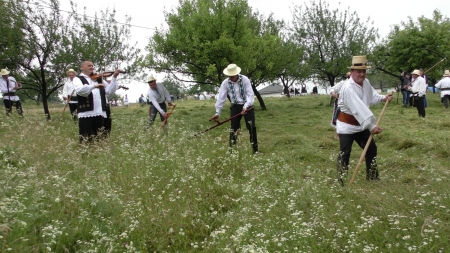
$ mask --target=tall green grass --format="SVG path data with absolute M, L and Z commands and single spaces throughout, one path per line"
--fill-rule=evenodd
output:
M 67 113 L 61 118 L 62 106 L 52 108 L 53 121 L 47 122 L 40 108 L 30 105 L 25 107 L 25 117 L 0 115 L 0 252 L 438 252 L 450 249 L 449 142 L 450 112 L 440 104 L 438 95 L 428 94 L 427 120 L 420 119 L 415 108 L 403 108 L 394 101 L 388 106 L 380 125 L 385 130 L 374 138 L 378 146 L 378 160 L 381 182 L 365 181 L 365 168 L 360 169 L 354 184 L 341 187 L 337 181 L 336 162 L 339 146 L 330 123 L 332 109 L 327 96 L 315 96 L 265 99 L 268 111 L 256 110 L 256 121 L 261 154 L 253 157 L 247 129 L 242 129 L 237 146 L 232 153 L 228 152 L 228 122 L 195 138 L 193 135 L 213 125 L 208 119 L 214 114 L 214 101 L 179 101 L 167 130 L 161 129 L 159 121 L 146 130 L 148 108 L 135 105 L 113 109 L 113 129 L 109 139 L 90 145 L 78 145 L 78 129 Z M 362 150 L 354 144 L 349 173 L 353 172 Z M 382 109 L 380 105 L 372 108 L 377 117 Z M 227 118 L 228 112 L 225 108 L 221 120 Z

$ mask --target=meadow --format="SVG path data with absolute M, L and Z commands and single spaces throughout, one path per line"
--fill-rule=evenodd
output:
M 246 127 L 240 133 L 238 144 L 232 153 L 228 152 L 228 122 L 197 137 L 193 135 L 215 124 L 207 121 L 214 113 L 214 100 L 179 101 L 166 129 L 161 129 L 159 121 L 146 130 L 148 108 L 133 103 L 130 107 L 112 107 L 113 129 L 109 139 L 89 145 L 78 145 L 78 127 L 71 120 L 68 112 L 61 118 L 63 105 L 52 105 L 52 121 L 46 121 L 41 107 L 25 104 L 25 118 L 9 117 L 0 111 L 0 252 L 447 252 L 450 248 L 450 211 L 449 147 L 450 111 L 443 108 L 438 94 L 429 94 L 426 120 L 419 119 L 416 108 L 404 108 L 396 103 L 396 94 L 388 106 L 379 125 L 385 130 L 374 138 L 378 147 L 378 164 L 381 180 L 377 182 L 366 181 L 364 164 L 353 183 L 342 186 L 337 182 L 336 160 L 339 150 L 339 143 L 330 124 L 331 112 L 329 97 L 324 95 L 287 98 L 265 98 L 268 110 L 260 110 L 257 101 L 255 107 L 260 154 L 253 156 Z M 362 150 L 354 143 L 350 164 L 350 175 L 354 170 Z M 383 105 L 377 105 L 371 109 L 378 118 Z M 220 120 L 228 118 L 228 103 Z

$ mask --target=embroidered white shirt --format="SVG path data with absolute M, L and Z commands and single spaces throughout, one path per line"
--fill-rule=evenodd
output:
M 217 115 L 220 115 L 222 109 L 227 98 L 227 93 L 232 99 L 233 95 L 232 92 L 229 88 L 229 81 L 232 84 L 236 100 L 235 103 L 244 105 L 243 108 L 246 109 L 252 106 L 254 102 L 254 94 L 251 85 L 250 79 L 244 75 L 241 75 L 244 94 L 241 94 L 239 80 L 236 82 L 231 82 L 228 78 L 223 81 L 219 89 L 219 92 L 215 106 Z M 243 96 L 246 100 L 244 102 Z
M 12 96 L 4 95 L 5 94 L 11 92 L 16 92 L 16 90 L 14 90 L 14 88 L 17 84 L 17 82 L 14 77 L 8 76 L 9 84 L 9 90 L 8 87 L 6 79 L 3 78 L 3 76 L 0 76 L 0 89 L 3 94 L 3 100 L 18 101 L 20 100 L 18 96 L 16 95 Z

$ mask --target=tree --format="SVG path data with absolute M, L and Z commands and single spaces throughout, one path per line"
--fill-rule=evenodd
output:
M 0 40 L 0 63 L 2 64 L 0 68 L 6 68 L 11 71 L 15 71 L 18 67 L 17 63 L 20 59 L 23 45 L 24 33 L 20 30 L 23 25 L 23 21 L 24 15 L 17 17 L 10 15 L 10 10 L 9 12 L 10 5 L 9 1 L 0 0 L 0 29 L 1 33 Z
M 450 56 L 450 20 L 442 15 L 438 10 L 434 10 L 432 19 L 428 19 L 423 16 L 418 18 L 416 23 L 411 18 L 407 21 L 393 27 L 386 40 L 378 46 L 374 52 L 378 67 L 391 72 L 411 71 L 414 69 L 422 68 L 426 70 L 432 67 L 446 57 Z M 432 83 L 441 78 L 446 65 L 442 64 L 427 74 Z
M 166 20 L 169 27 L 168 30 L 159 29 L 151 39 L 147 48 L 149 52 L 144 62 L 143 66 L 167 73 L 176 79 L 192 83 L 211 85 L 217 87 L 225 77 L 222 71 L 229 63 L 235 63 L 239 65 L 244 73 L 251 79 L 253 89 L 264 110 L 265 106 L 256 88 L 260 84 L 268 80 L 273 80 L 277 75 L 272 71 L 277 51 L 271 50 L 279 45 L 280 39 L 278 35 L 282 23 L 273 19 L 270 15 L 267 19 L 260 16 L 249 7 L 246 0 L 180 0 L 180 6 L 174 11 L 166 14 Z
M 306 56 L 306 60 L 311 69 L 311 75 L 318 79 L 326 80 L 333 87 L 336 77 L 340 77 L 343 73 L 347 72 L 347 68 L 351 62 L 352 55 L 369 55 L 378 35 L 377 30 L 372 25 L 369 18 L 363 23 L 355 12 L 351 13 L 349 8 L 342 13 L 339 9 L 331 10 L 328 4 L 324 0 L 316 1 L 311 0 L 309 7 L 306 2 L 304 6 L 294 6 L 292 26 L 293 35 L 297 42 L 305 47 Z
M 304 48 L 300 46 L 293 41 L 287 36 L 286 36 L 280 47 L 278 49 L 277 54 L 279 62 L 278 61 L 275 65 L 282 68 L 281 69 L 278 76 L 280 81 L 284 88 L 284 93 L 287 97 L 291 97 L 290 96 L 289 88 L 297 82 L 307 78 L 310 74 L 310 70 L 304 59 Z
M 139 56 L 141 50 L 137 47 L 137 41 L 132 46 L 128 40 L 131 34 L 130 27 L 131 17 L 125 15 L 125 23 L 119 26 L 115 17 L 116 13 L 114 9 L 110 12 L 108 9 L 100 11 L 100 15 L 96 13 L 94 17 L 88 17 L 85 12 L 82 16 L 76 12 L 76 5 L 71 1 L 73 17 L 75 21 L 78 25 L 72 29 L 70 33 L 69 50 L 72 57 L 71 61 L 79 63 L 83 60 L 89 59 L 93 62 L 99 71 L 101 70 L 105 71 L 126 68 L 127 72 L 135 75 L 137 71 Z
M 129 36 L 128 23 L 120 27 L 117 26 L 114 17 L 114 13 L 104 12 L 102 18 L 95 17 L 92 21 L 85 15 L 81 17 L 74 12 L 64 15 L 60 12 L 58 0 L 51 0 L 47 3 L 33 4 L 18 0 L 10 0 L 8 4 L 11 16 L 16 19 L 26 16 L 20 29 L 24 35 L 22 53 L 17 62 L 19 70 L 24 73 L 23 84 L 25 92 L 29 98 L 34 99 L 36 93 L 42 100 L 45 114 L 47 119 L 52 119 L 48 107 L 48 99 L 62 87 L 66 78 L 65 71 L 70 68 L 76 69 L 82 59 L 88 59 L 99 62 L 104 66 L 110 67 L 120 61 L 129 60 L 134 57 L 139 51 L 129 46 L 125 41 Z M 112 59 L 117 60 L 114 64 Z
M 182 92 L 181 91 L 181 87 L 180 83 L 169 78 L 165 78 L 162 83 L 163 83 L 164 86 L 170 94 L 176 96 L 176 97 L 180 96 Z

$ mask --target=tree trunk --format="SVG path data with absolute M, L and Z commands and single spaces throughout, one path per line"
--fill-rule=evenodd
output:
M 288 85 L 284 84 L 283 83 L 284 88 L 283 91 L 286 96 L 290 98 L 290 93 Z
M 40 104 L 41 93 L 38 93 L 36 101 L 37 106 L 41 105 Z
M 44 109 L 44 114 L 45 112 L 46 118 L 47 120 L 51 120 L 51 117 L 48 106 L 48 100 L 46 92 L 43 92 L 42 97 L 42 101 Z
M 263 100 L 259 92 L 257 91 L 256 86 L 255 87 L 252 83 L 252 87 L 253 91 L 257 98 L 260 104 L 262 110 L 267 110 L 267 109 Z

